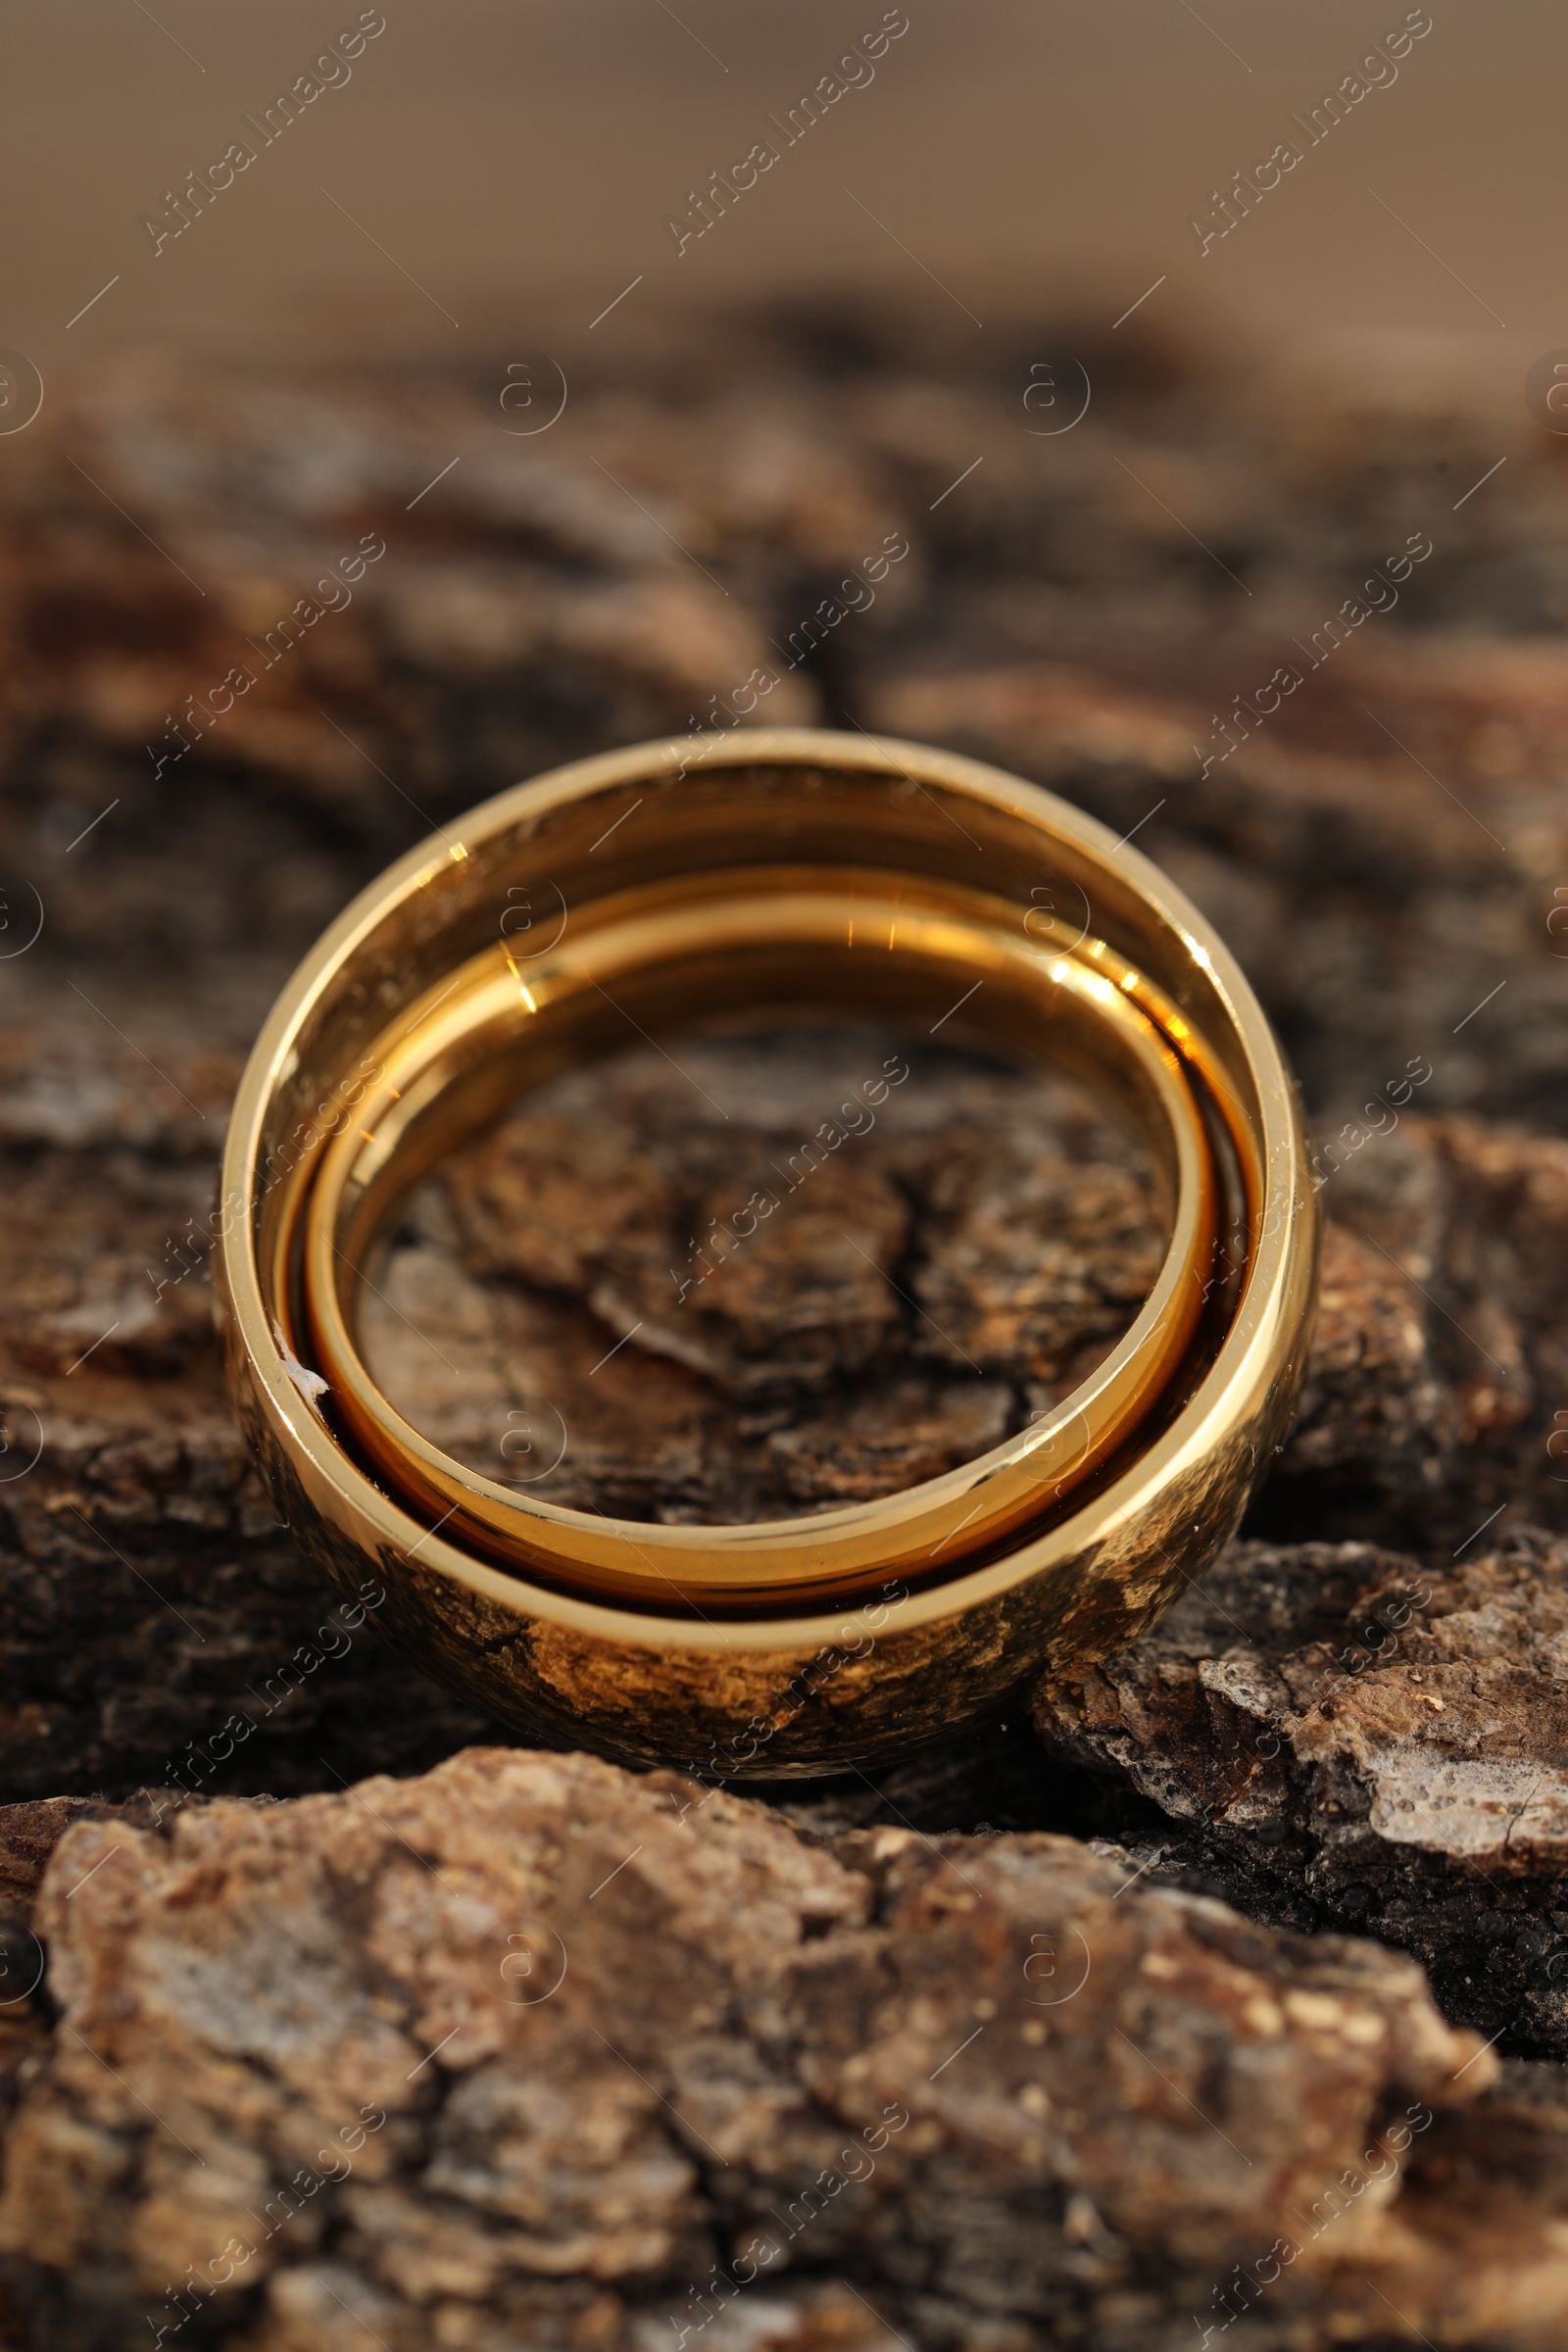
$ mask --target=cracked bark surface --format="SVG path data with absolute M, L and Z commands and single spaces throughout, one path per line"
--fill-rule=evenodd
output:
M 1298 2343 L 1311 2325 L 1383 2335 L 1386 2300 L 1412 2326 L 1502 2329 L 1519 2344 L 1557 2340 L 1568 2279 L 1548 2228 L 1568 2191 L 1568 2111 L 1529 2068 L 1502 2077 L 1479 2038 L 1444 2025 L 1414 1965 L 1363 1941 L 1278 1936 L 1203 1898 L 1129 1884 L 1124 1867 L 1061 1837 L 932 1839 L 896 1828 L 805 1841 L 763 1805 L 584 1758 L 470 1749 L 425 1777 L 270 1806 L 220 1800 L 152 1816 L 145 1800 L 74 1820 L 58 1840 L 37 1902 L 61 2020 L 50 2056 L 22 2070 L 0 2230 L 13 2294 L 61 2346 L 124 2342 L 130 2321 L 268 2352 L 315 2352 L 368 2326 L 391 2346 L 653 2345 L 688 2328 L 723 2344 L 988 2344 L 1172 2342 L 1250 2278 L 1265 2343 Z M 1476 2220 L 1476 2129 L 1513 2175 L 1506 2250 Z
M 1097 357 L 1095 429 L 1039 449 L 997 437 L 1017 386 L 873 319 L 738 322 L 651 349 L 634 394 L 572 362 L 573 403 L 548 441 L 501 450 L 474 387 L 448 375 L 204 384 L 138 362 L 65 396 L 10 453 L 0 523 L 0 839 L 8 936 L 39 938 L 0 963 L 0 2075 L 7 2106 L 7 2279 L 17 2342 L 91 2352 L 138 2339 L 242 2191 L 258 2212 L 366 2104 L 388 2118 L 170 2341 L 282 2352 L 440 2343 L 729 2351 L 1091 2345 L 1160 2352 L 1229 2319 L 1249 2352 L 1389 2340 L 1523 2346 L 1561 2340 L 1568 2154 L 1561 1486 L 1568 1464 L 1568 1145 L 1562 1087 L 1568 581 L 1560 449 L 1531 440 L 1456 514 L 1503 428 L 1462 403 L 1416 420 L 1376 384 L 1310 402 L 1147 342 Z M 225 1408 L 206 1318 L 205 1221 L 227 1099 L 274 989 L 345 899 L 414 838 L 542 764 L 718 715 L 759 668 L 777 674 L 755 717 L 858 723 L 950 743 L 1038 777 L 1150 850 L 1238 951 L 1299 1068 L 1327 1180 L 1323 1307 L 1298 1424 L 1236 1546 L 1152 1636 L 1099 1677 L 1031 1693 L 994 1734 L 881 1775 L 746 1801 L 519 1749 L 376 1640 L 374 1586 L 347 1609 L 321 1589 L 257 1487 Z M 1123 1327 L 1153 1237 L 1137 1151 L 1068 1089 L 855 1024 L 681 1051 L 728 1121 L 637 1044 L 471 1151 L 411 1206 L 375 1340 L 389 1387 L 458 1451 L 530 1465 L 567 1430 L 551 1493 L 651 1517 L 736 1518 L 879 1494 L 981 1450 L 1074 1381 Z M 764 1248 L 705 1274 L 696 1240 L 891 1054 L 911 1071 Z M 1432 538 L 1397 600 L 1313 658 L 1322 618 L 1412 533 Z M 713 2273 L 817 2181 L 821 2210 L 733 2297 Z M 270 658 L 275 625 L 368 536 L 384 554 Z M 908 2110 L 867 2178 L 826 2193 L 878 2098 Z M 507 1996 L 535 1983 L 541 1918 L 570 1946 L 566 1983 L 543 2004 Z M 1287 658 L 1301 679 L 1260 724 L 1255 688 Z M 1253 592 L 1248 602 L 1166 518 L 1162 498 Z M 1078 1933 L 1096 1952 L 1085 1986 L 1057 1996 Z M 1412 2103 L 1434 2117 L 1371 2178 Z M 255 681 L 221 713 L 210 689 L 247 662 Z M 647 1336 L 588 1376 L 639 1313 Z M 905 542 L 866 604 L 868 559 Z M 933 510 L 983 443 L 988 466 Z
M 662 1519 L 764 1519 L 895 1492 L 985 1451 L 1078 1383 L 1127 1327 L 1156 1274 L 1163 1244 L 1144 1153 L 1080 1089 L 1049 1073 L 1012 1072 L 887 1031 L 852 1029 L 684 1044 L 678 1068 L 644 1045 L 544 1089 L 449 1162 L 406 1210 L 385 1267 L 363 1304 L 368 1360 L 393 1401 L 426 1434 L 491 1478 L 523 1478 L 543 1497 Z M 732 1235 L 748 1200 L 763 1206 L 744 1240 Z M 838 1135 L 835 1158 L 815 1139 Z
M 1101 1672 L 1037 1692 L 1034 1718 L 1054 1753 L 1101 1778 L 1107 1821 L 1133 1797 L 1131 1842 L 1153 1871 L 1195 1872 L 1255 1914 L 1302 1929 L 1334 1926 L 1376 1935 L 1423 1960 L 1447 2013 L 1520 2047 L 1568 2056 L 1568 1916 L 1561 1884 L 1568 1826 L 1568 1728 L 1561 1660 L 1568 1620 L 1568 1544 L 1527 1528 L 1502 1546 L 1482 1545 L 1442 1567 L 1364 1544 L 1236 1545 L 1154 1631 Z

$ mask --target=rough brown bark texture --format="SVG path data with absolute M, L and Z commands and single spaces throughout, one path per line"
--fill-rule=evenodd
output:
M 552 434 L 519 445 L 487 420 L 490 389 L 436 375 L 239 385 L 111 370 L 11 442 L 0 505 L 0 1155 L 1 2069 L 10 2123 L 1 2226 L 15 2340 L 74 2352 L 154 2341 L 318 2352 L 355 2344 L 813 2352 L 1083 2343 L 1141 2352 L 1234 2328 L 1247 2352 L 1365 2341 L 1552 2345 L 1568 2330 L 1568 1952 L 1565 1483 L 1568 1479 L 1568 885 L 1565 489 L 1558 444 L 1511 442 L 1509 466 L 1456 509 L 1508 435 L 1459 403 L 1417 420 L 1374 385 L 1328 399 L 1220 380 L 1172 351 L 1075 342 L 1097 382 L 1092 424 L 1031 440 L 1015 381 L 862 321 L 808 320 L 650 346 L 633 396 L 566 354 L 574 394 Z M 1051 783 L 1164 862 L 1237 948 L 1302 1073 L 1330 1218 L 1318 1337 L 1295 1433 L 1234 1548 L 1152 1635 L 1101 1674 L 1037 1691 L 993 1735 L 881 1776 L 747 1800 L 518 1748 L 379 1643 L 374 1607 L 336 1603 L 276 1525 L 227 1416 L 206 1316 L 206 1218 L 227 1097 L 272 991 L 342 901 L 426 827 L 549 761 L 705 719 L 726 723 L 760 672 L 755 717 L 858 724 L 955 744 Z M 1069 1088 L 855 1024 L 682 1049 L 683 1075 L 639 1042 L 477 1145 L 410 1205 L 371 1336 L 388 1388 L 459 1453 L 532 1464 L 558 1498 L 674 1519 L 759 1516 L 887 1492 L 980 1450 L 1066 1388 L 1134 1312 L 1158 1238 L 1137 1150 Z M 706 1275 L 700 1236 L 889 1056 L 909 1074 L 759 1250 Z M 629 1303 L 644 1331 L 588 1386 Z
M 1546 2344 L 1568 2314 L 1568 2279 L 1546 2242 L 1528 2272 L 1468 2274 L 1442 2158 L 1497 2070 L 1479 2039 L 1444 2026 L 1413 1965 L 1362 1942 L 1279 1937 L 1203 1899 L 1148 1890 L 1069 1838 L 940 1839 L 894 1828 L 805 1843 L 767 1809 L 657 1773 L 639 1780 L 594 1759 L 471 1749 L 426 1776 L 271 1807 L 218 1800 L 140 1828 L 141 1805 L 69 1829 L 46 1874 L 37 1912 L 61 2015 L 53 2053 L 19 2097 L 0 2244 L 26 2259 L 34 2311 L 50 2314 L 50 2278 L 69 2276 L 72 2322 L 102 2313 L 270 2349 L 335 2344 L 354 2322 L 395 2346 L 653 2342 L 717 2327 L 716 2340 L 892 2344 L 902 2322 L 933 2341 L 1128 2340 L 1159 2308 L 1148 2278 L 1211 2322 L 1239 2254 L 1274 2338 L 1328 2311 L 1372 2327 L 1383 2295 L 1431 2324 L 1454 2302 Z

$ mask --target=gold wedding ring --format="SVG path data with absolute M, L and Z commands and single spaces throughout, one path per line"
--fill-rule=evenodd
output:
M 1003 1706 L 1029 1675 L 1104 1654 L 1131 1637 L 1214 1555 L 1285 1428 L 1301 1368 L 1313 1296 L 1317 1227 L 1296 1095 L 1268 1026 L 1231 958 L 1201 919 L 1139 853 L 1049 794 L 978 763 L 911 745 L 802 729 L 647 745 L 576 763 L 497 798 L 393 867 L 347 910 L 288 983 L 246 1068 L 226 1150 L 218 1303 L 231 1389 L 278 1507 L 305 1548 L 358 1592 L 372 1561 L 386 1589 L 380 1619 L 421 1662 L 522 1731 L 740 1777 L 832 1772 L 946 1736 Z M 1163 1260 L 1132 1325 L 1075 1391 L 980 1458 L 888 1498 L 791 1519 L 724 1526 L 662 1525 L 558 1505 L 457 1461 L 398 1412 L 368 1368 L 358 1318 L 403 1203 L 446 1156 L 547 1080 L 631 1040 L 849 1010 L 1068 1070 L 1114 1103 L 1145 1144 L 1163 1213 Z

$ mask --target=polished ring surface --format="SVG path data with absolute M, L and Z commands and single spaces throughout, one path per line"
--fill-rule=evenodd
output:
M 415 1656 L 487 1709 L 538 1736 L 743 1778 L 832 1772 L 938 1740 L 1003 1707 L 1029 1676 L 1102 1656 L 1130 1639 L 1214 1556 L 1285 1429 L 1304 1357 L 1315 1285 L 1316 1220 L 1295 1090 L 1265 1020 L 1223 945 L 1152 863 L 1054 797 L 989 766 L 916 746 L 802 729 L 642 745 L 574 764 L 499 797 L 398 863 L 355 902 L 300 967 L 271 1013 L 244 1076 L 225 1153 L 218 1310 L 231 1389 L 280 1511 L 307 1551 L 357 1592 L 372 1566 L 386 1592 L 378 1617 Z M 1131 1327 L 1080 1386 L 1004 1445 L 906 1494 L 798 1519 L 708 1528 L 622 1521 L 547 1502 L 447 1456 L 398 1413 L 367 1368 L 356 1318 L 368 1273 L 409 1191 L 460 1143 L 549 1077 L 627 1039 L 848 1007 L 1069 1070 L 1111 1100 L 1145 1144 L 1165 1217 L 1160 1271 Z

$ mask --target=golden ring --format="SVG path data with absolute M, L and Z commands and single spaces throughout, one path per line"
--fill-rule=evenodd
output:
M 418 1658 L 491 1711 L 535 1734 L 739 1777 L 831 1772 L 951 1734 L 1002 1706 L 1029 1674 L 1103 1654 L 1128 1640 L 1214 1555 L 1285 1428 L 1304 1356 L 1315 1282 L 1316 1215 L 1296 1094 L 1266 1021 L 1219 940 L 1140 853 L 1045 792 L 982 764 L 910 745 L 801 729 L 646 745 L 576 763 L 501 796 L 394 866 L 349 908 L 299 968 L 272 1012 L 242 1080 L 225 1156 L 218 1306 L 231 1390 L 279 1509 L 306 1549 L 356 1591 L 372 1562 L 385 1589 L 382 1622 Z M 400 1416 L 366 1368 L 356 1319 L 367 1277 L 406 1193 L 462 1140 L 544 1079 L 640 1029 L 645 1036 L 847 1003 L 1068 1067 L 1113 1096 L 1142 1134 L 1163 1195 L 1164 1262 L 1133 1325 L 1080 1387 L 1023 1432 L 960 1468 L 889 1498 L 792 1520 L 718 1527 L 649 1525 L 552 1504 L 457 1462 Z M 520 894 L 550 906 L 543 945 L 523 950 L 514 916 Z

